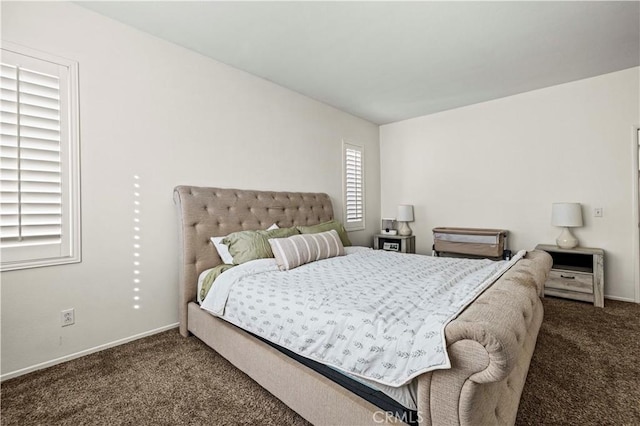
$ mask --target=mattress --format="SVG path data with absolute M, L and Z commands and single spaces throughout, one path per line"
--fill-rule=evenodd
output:
M 392 392 L 380 390 L 376 386 L 368 384 L 363 381 L 317 362 L 310 360 L 258 336 L 253 336 L 273 347 L 284 354 L 319 373 L 353 393 L 370 402 L 378 407 L 385 412 L 393 414 L 404 422 L 412 426 L 417 426 L 419 417 L 416 408 L 408 408 L 415 407 L 417 394 L 417 382 L 396 389 Z M 398 401 L 406 401 L 412 402 L 403 404 Z

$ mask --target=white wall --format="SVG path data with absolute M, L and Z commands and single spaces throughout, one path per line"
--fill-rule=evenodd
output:
M 394 217 L 397 203 L 415 204 L 416 221 L 412 224 L 419 253 L 431 253 L 433 227 L 442 226 L 504 228 L 510 230 L 509 243 L 513 249 L 532 249 L 538 243 L 553 243 L 561 230 L 550 225 L 551 203 L 563 201 L 582 202 L 585 226 L 574 231 L 582 246 L 600 247 L 605 250 L 605 296 L 632 301 L 634 297 L 634 232 L 638 231 L 633 219 L 632 181 L 638 177 L 632 167 L 633 127 L 639 125 L 639 67 L 383 126 L 380 130 L 382 217 Z M 593 216 L 593 207 L 604 207 L 604 216 L 598 219 Z
M 327 192 L 332 198 L 336 215 L 342 215 L 341 162 L 342 137 L 366 146 L 367 230 L 350 234 L 355 243 L 370 245 L 371 235 L 379 229 L 379 127 L 273 84 L 128 27 L 70 3 L 2 2 L 2 39 L 78 61 L 80 74 L 82 221 L 83 262 L 79 264 L 3 273 L 1 291 L 2 371 L 4 378 L 35 365 L 177 323 L 177 219 L 171 191 L 178 184 L 256 189 Z M 133 309 L 133 185 L 136 174 L 141 185 L 141 309 Z M 60 310 L 74 307 L 76 312 L 76 325 L 60 328 Z

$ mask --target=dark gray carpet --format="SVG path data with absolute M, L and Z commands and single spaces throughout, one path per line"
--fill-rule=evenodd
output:
M 640 304 L 636 304 L 605 300 L 605 308 L 596 308 L 589 304 L 547 297 L 544 301 L 545 315 L 520 404 L 517 425 L 555 425 L 560 424 L 583 425 L 640 425 Z
M 1 425 L 307 425 L 307 422 L 195 338 L 181 338 L 176 330 L 162 333 L 4 382 L 1 386 Z M 564 424 L 587 425 L 640 425 L 640 305 L 606 300 L 606 309 L 598 309 L 584 303 L 549 298 L 544 300 L 545 318 L 522 398 L 517 421 L 518 425 L 551 425 Z

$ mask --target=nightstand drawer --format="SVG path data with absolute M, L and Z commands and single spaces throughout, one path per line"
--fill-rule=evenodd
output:
M 551 288 L 593 294 L 593 275 L 584 273 L 565 271 L 551 270 L 548 278 L 545 284 L 545 288 Z
M 535 249 L 545 251 L 551 255 L 553 262 L 550 274 L 545 284 L 545 295 L 591 302 L 597 307 L 604 307 L 604 250 L 597 248 L 577 247 L 570 249 L 564 249 L 554 245 L 538 244 Z

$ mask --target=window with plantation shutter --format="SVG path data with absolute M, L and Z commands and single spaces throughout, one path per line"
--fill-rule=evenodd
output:
M 360 230 L 365 228 L 364 187 L 364 174 L 363 170 L 364 160 L 364 148 L 347 142 L 343 142 L 344 192 L 344 202 L 345 210 L 344 225 L 347 230 Z
M 79 216 L 77 104 L 77 63 L 6 43 L 3 44 L 0 66 L 0 125 L 0 243 L 2 270 L 8 270 L 75 262 L 80 260 Z

